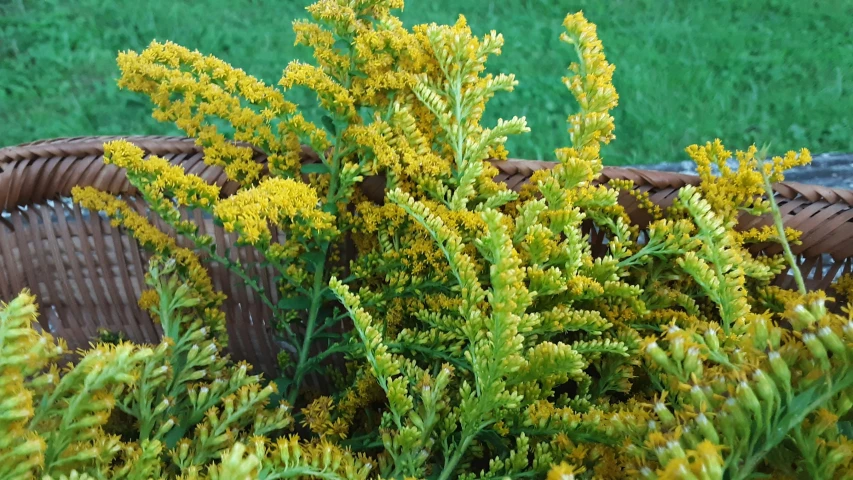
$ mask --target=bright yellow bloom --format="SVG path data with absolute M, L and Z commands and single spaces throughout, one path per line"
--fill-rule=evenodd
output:
M 563 462 L 558 465 L 552 467 L 547 476 L 547 480 L 575 480 L 577 475 L 583 473 L 586 469 L 583 467 L 576 467 L 567 463 Z
M 316 236 L 320 239 L 327 239 L 336 233 L 334 216 L 319 209 L 319 199 L 314 189 L 304 183 L 290 179 L 270 178 L 263 181 L 257 186 L 240 192 L 219 202 L 214 209 L 214 214 L 224 225 L 225 230 L 229 232 L 238 231 L 242 241 L 250 244 L 269 243 L 271 239 L 270 224 L 288 228 L 293 232 L 304 237 Z
M 235 131 L 234 140 L 251 144 L 271 152 L 281 152 L 284 148 L 270 121 L 276 117 L 294 112 L 296 106 L 285 100 L 281 92 L 219 59 L 186 49 L 171 42 L 159 43 L 154 41 L 142 53 L 124 52 L 119 55 L 118 63 L 122 73 L 119 86 L 148 95 L 156 106 L 154 117 L 161 121 L 173 122 L 205 148 L 205 163 L 224 167 L 229 177 L 245 184 L 251 184 L 259 178 L 262 166 L 254 160 L 253 148 L 232 143 L 209 121 L 209 117 L 219 117 L 232 125 Z
M 180 206 L 187 206 L 197 208 L 209 208 L 218 200 L 220 192 L 219 186 L 209 184 L 200 177 L 186 173 L 181 166 L 171 164 L 168 160 L 154 156 L 144 159 L 144 151 L 137 146 L 125 140 L 117 140 L 104 144 L 104 162 L 125 169 L 130 177 L 139 180 L 135 183 L 142 189 L 144 195 L 154 200 L 163 200 L 166 195 Z

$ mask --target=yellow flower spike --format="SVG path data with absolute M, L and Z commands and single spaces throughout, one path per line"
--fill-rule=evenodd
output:
M 285 90 L 289 90 L 296 86 L 303 86 L 315 91 L 322 107 L 328 111 L 352 124 L 357 124 L 362 121 L 356 109 L 354 100 L 346 88 L 338 83 L 318 67 L 296 61 L 292 61 L 287 67 L 279 83 Z
M 173 122 L 190 136 L 197 138 L 197 143 L 205 147 L 205 162 L 224 167 L 230 178 L 248 184 L 254 183 L 261 171 L 261 165 L 253 160 L 252 148 L 233 144 L 212 125 L 207 123 L 207 117 L 220 117 L 234 127 L 236 140 L 250 143 L 271 152 L 283 151 L 282 145 L 270 126 L 270 119 L 294 112 L 296 106 L 285 100 L 279 91 L 214 57 L 194 52 L 170 42 L 163 43 L 153 42 L 142 53 L 124 52 L 119 55 L 118 64 L 123 73 L 118 86 L 149 95 L 157 107 L 154 115 L 158 120 Z M 247 100 L 251 105 L 245 106 L 240 99 Z
M 199 177 L 194 175 L 186 174 L 182 167 L 170 164 L 166 159 L 154 156 L 143 160 L 144 154 L 142 149 L 124 139 L 104 143 L 104 163 L 113 164 L 126 170 L 129 176 L 145 195 L 155 201 L 163 200 L 165 195 L 175 199 L 179 206 L 186 206 L 205 209 L 212 206 L 219 198 L 220 190 L 218 186 L 209 184 Z

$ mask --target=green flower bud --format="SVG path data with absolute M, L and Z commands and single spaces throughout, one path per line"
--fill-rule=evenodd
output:
M 187 335 L 187 340 L 193 343 L 202 341 L 206 339 L 209 331 L 207 327 L 202 327 L 192 331 Z
M 171 402 L 168 398 L 164 398 L 161 402 L 160 401 L 154 409 L 153 412 L 154 415 L 158 415 L 165 411 L 165 410 L 171 406 Z
M 720 444 L 720 439 L 718 433 L 712 424 L 704 413 L 700 413 L 696 418 L 696 422 L 699 430 L 702 435 L 708 440 L 715 444 Z
M 806 309 L 803 305 L 797 305 L 794 309 L 794 313 L 797 315 L 796 320 L 798 320 L 802 329 L 809 326 L 817 320 L 815 318 L 810 311 Z
M 35 389 L 43 388 L 49 385 L 53 385 L 58 380 L 57 376 L 51 373 L 47 373 L 36 376 L 31 382 L 30 386 Z
M 383 444 L 386 448 L 386 449 L 390 450 L 393 448 L 394 444 L 392 437 L 388 431 L 382 431 L 381 436 L 383 443 Z
M 787 364 L 781 356 L 781 354 L 777 351 L 771 351 L 768 355 L 768 357 L 773 373 L 786 390 L 790 388 L 791 382 L 791 373 Z
M 658 477 L 652 469 L 646 466 L 642 466 L 640 470 L 640 473 L 644 479 L 655 480 L 659 479 L 658 478 Z
M 185 438 L 180 440 L 177 446 L 177 454 L 180 464 L 184 464 L 187 460 L 189 456 L 189 452 L 191 444 L 190 440 Z
M 750 433 L 752 422 L 747 415 L 744 410 L 739 404 L 735 398 L 732 397 L 726 400 L 724 407 L 733 421 L 734 427 L 738 437 L 747 437 Z
M 734 418 L 726 411 L 722 411 L 716 416 L 720 424 L 720 429 L 723 436 L 729 444 L 735 441 L 737 437 Z
M 826 348 L 828 350 L 834 354 L 842 357 L 846 356 L 847 349 L 843 342 L 835 332 L 828 326 L 824 326 L 818 330 L 817 336 Z
M 196 405 L 206 405 L 210 391 L 210 390 L 207 386 L 203 386 L 198 389 L 197 400 Z
M 413 410 L 408 413 L 409 418 L 412 423 L 418 430 L 423 431 L 424 429 L 424 423 L 422 417 L 416 412 Z
M 761 369 L 758 369 L 754 372 L 753 377 L 758 395 L 764 402 L 773 402 L 775 403 L 778 398 L 778 390 L 773 383 Z
M 813 317 L 817 320 L 823 319 L 826 316 L 827 312 L 825 305 L 825 301 L 823 298 L 819 298 L 809 305 L 809 310 Z
M 655 413 L 656 413 L 664 426 L 670 426 L 674 425 L 676 419 L 667 407 L 664 402 L 660 401 L 655 403 L 654 408 Z
M 752 413 L 755 419 L 760 423 L 762 423 L 761 405 L 757 397 L 750 386 L 746 381 L 740 381 L 737 387 L 737 396 L 739 403 Z
M 197 344 L 194 344 L 187 353 L 187 361 L 188 363 L 192 363 L 198 355 L 200 351 L 200 349 Z
M 770 330 L 770 335 L 769 342 L 770 346 L 774 349 L 778 349 L 781 343 L 782 336 L 783 330 L 777 327 L 775 327 Z M 765 345 L 762 349 L 767 347 Z
M 156 379 L 158 378 L 165 377 L 169 372 L 169 367 L 165 365 L 163 365 L 153 370 L 152 375 L 152 379 Z
M 656 446 L 654 451 L 659 463 L 663 464 L 667 463 L 670 459 L 669 450 L 663 446 Z
M 685 354 L 684 342 L 684 338 L 681 336 L 677 336 L 671 341 L 669 346 L 669 350 L 673 359 L 677 362 L 681 362 L 684 358 Z
M 853 321 L 848 321 L 842 328 L 842 330 L 847 340 L 853 342 Z
M 650 420 L 648 423 L 647 427 L 649 431 L 654 431 L 658 430 L 657 424 L 654 420 Z
M 705 342 L 709 349 L 715 352 L 719 350 L 720 346 L 719 339 L 717 335 L 718 330 L 716 326 L 712 326 L 705 332 L 704 336 Z
M 656 342 L 651 342 L 646 348 L 646 353 L 650 356 L 657 366 L 668 373 L 673 373 L 675 369 L 673 364 L 667 355 Z
M 197 370 L 190 373 L 184 377 L 184 381 L 192 381 L 199 380 L 207 376 L 208 372 L 204 369 L 199 369 L 201 370 Z
M 689 449 L 693 449 L 697 445 L 698 445 L 701 439 L 694 432 L 689 425 L 685 425 L 682 429 L 681 437 L 680 438 L 680 442 Z
M 718 375 L 710 382 L 711 389 L 713 393 L 719 395 L 723 395 L 728 392 L 728 383 L 725 377 Z
M 156 348 L 153 353 L 158 356 L 163 356 L 167 354 L 172 345 L 170 343 L 172 342 L 166 341 L 162 341 Z
M 753 341 L 756 348 L 762 348 L 765 346 L 769 336 L 767 321 L 764 317 L 759 316 L 753 320 L 754 328 L 754 334 Z
M 686 458 L 686 453 L 680 443 L 680 442 L 673 440 L 667 442 L 666 447 L 669 453 L 669 459 L 676 458 Z
M 702 470 L 703 474 L 702 478 L 709 479 L 720 479 L 724 477 L 724 465 L 715 445 L 711 442 L 705 441 L 697 447 L 697 454 L 702 463 Z
M 805 344 L 814 358 L 819 361 L 825 370 L 829 368 L 829 360 L 827 351 L 823 345 L 813 333 L 805 333 L 802 338 Z
M 705 406 L 710 406 L 709 401 L 705 393 L 702 388 L 698 385 L 693 385 L 690 390 L 690 395 L 693 405 L 696 409 L 701 410 Z
M 170 418 L 158 429 L 157 436 L 161 437 L 165 435 L 175 426 L 176 422 L 174 418 Z
M 695 374 L 697 377 L 702 375 L 702 363 L 700 357 L 700 349 L 695 346 L 691 346 L 687 351 L 687 353 L 683 363 L 683 367 L 686 374 Z

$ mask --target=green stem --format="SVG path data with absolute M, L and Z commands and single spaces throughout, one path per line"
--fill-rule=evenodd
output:
M 329 251 L 327 246 L 324 250 L 323 260 L 316 265 L 313 285 L 312 290 L 312 296 L 306 328 L 302 344 L 299 350 L 299 356 L 296 368 L 293 385 L 288 398 L 289 403 L 293 405 L 299 392 L 302 380 L 307 372 L 305 368 L 310 350 L 317 319 L 322 302 L 323 291 L 328 287 L 325 281 L 325 254 Z
M 775 199 L 772 186 L 768 177 L 764 173 L 762 168 L 761 172 L 765 188 L 771 208 L 771 212 L 774 222 L 784 254 L 785 259 L 789 264 L 797 285 L 799 293 L 806 296 L 807 291 L 803 277 L 786 237 L 781 213 Z
M 318 478 L 328 480 L 340 480 L 343 478 L 333 472 L 325 472 L 309 466 L 298 467 L 288 468 L 284 471 L 280 471 L 266 476 L 262 475 L 258 477 L 261 480 L 273 480 L 291 478 Z
M 732 475 L 732 480 L 746 480 L 764 459 L 768 453 L 786 438 L 791 430 L 797 426 L 801 425 L 805 418 L 815 410 L 827 402 L 841 391 L 853 385 L 853 373 L 844 371 L 837 382 L 831 383 L 827 391 L 799 410 L 790 412 L 784 416 L 773 430 L 772 434 L 767 436 L 760 449 L 750 456 L 740 468 L 736 468 L 736 473 Z M 799 395 L 809 395 L 808 390 Z M 788 402 L 789 409 L 793 402 Z M 820 386 L 812 387 L 814 390 Z
M 822 478 L 819 467 L 815 464 L 814 453 L 814 438 L 811 444 L 804 438 L 800 424 L 794 430 L 794 435 L 795 443 L 803 455 L 804 463 L 809 476 L 812 480 L 816 480 Z
M 467 435 L 451 457 L 446 463 L 438 479 L 439 480 L 448 480 L 452 474 L 476 434 L 477 433 Z
M 314 276 L 311 292 L 311 303 L 305 332 L 296 367 L 293 384 L 287 399 L 292 406 L 295 402 L 306 372 L 306 365 L 322 301 L 323 295 L 328 285 L 325 275 L 325 264 L 329 249 L 331 243 L 325 243 L 322 248 L 322 254 L 320 260 L 315 263 Z M 342 129 L 338 129 L 335 140 L 335 152 L 328 164 L 330 175 L 330 182 L 326 200 L 326 206 L 334 207 L 334 202 L 337 194 L 338 182 L 337 174 L 340 160 L 343 156 L 340 146 L 342 137 Z

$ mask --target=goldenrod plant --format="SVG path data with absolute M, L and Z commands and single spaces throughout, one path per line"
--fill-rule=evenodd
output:
M 59 361 L 67 352 L 63 342 L 33 327 L 37 315 L 34 297 L 26 291 L 0 310 L 0 329 L 4 398 L 0 444 L 0 479 L 58 479 L 245 478 L 252 471 L 255 478 L 290 478 L 302 475 L 336 478 L 366 478 L 371 471 L 369 458 L 355 456 L 341 447 L 318 440 L 301 441 L 297 435 L 284 434 L 293 421 L 291 407 L 286 402 L 270 405 L 276 384 L 263 384 L 246 363 L 234 363 L 224 356 L 216 333 L 224 320 L 189 278 L 177 274 L 175 260 L 154 258 L 145 280 L 159 299 L 149 309 L 163 328 L 163 339 L 157 346 L 138 346 L 128 342 L 104 343 L 80 354 L 78 363 L 59 368 Z
M 113 334 L 66 369 L 54 367 L 63 345 L 33 328 L 34 299 L 26 293 L 3 308 L 0 320 L 5 410 L 0 438 L 0 467 L 11 478 L 171 478 L 478 479 L 482 478 L 647 479 L 852 478 L 849 410 L 853 404 L 853 308 L 831 313 L 825 292 L 807 290 L 790 248 L 800 233 L 784 227 L 770 188 L 788 169 L 811 161 L 806 149 L 770 159 L 755 147 L 732 154 L 718 141 L 687 149 L 699 168 L 701 184 L 682 188 L 674 205 L 663 210 L 626 180 L 599 184 L 602 147 L 615 138 L 612 111 L 619 101 L 595 26 L 578 13 L 566 16 L 562 38 L 577 58 L 563 80 L 577 106 L 553 168 L 538 171 L 518 193 L 497 182 L 491 159 L 504 159 L 506 137 L 529 133 L 523 117 L 482 125 L 486 103 L 498 92 L 510 92 L 517 82 L 512 74 L 487 74 L 487 58 L 500 53 L 504 38 L 495 31 L 477 38 L 462 16 L 452 27 L 432 24 L 406 28 L 391 12 L 402 7 L 402 0 L 321 0 L 307 8 L 312 19 L 293 23 L 298 43 L 314 48 L 315 65 L 291 62 L 276 89 L 219 60 L 167 42 L 120 54 L 121 86 L 152 98 L 155 118 L 174 123 L 204 147 L 206 162 L 220 167 L 240 188 L 230 196 L 196 176 L 123 140 L 105 144 L 105 162 L 122 167 L 153 213 L 171 227 L 167 235 L 122 199 L 87 187 L 72 193 L 84 207 L 103 212 L 154 254 L 140 302 L 165 332 L 160 345 L 136 346 Z M 284 346 L 277 378 L 264 379 L 225 356 L 227 337 L 222 301 L 204 269 L 210 261 L 225 266 L 254 290 L 274 315 L 275 338 Z M 270 292 L 184 214 L 198 210 L 257 251 L 275 274 Z M 294 88 L 312 89 L 326 116 L 307 120 L 289 98 Z M 635 225 L 617 201 L 622 191 L 630 192 L 651 217 L 648 225 Z M 772 227 L 735 230 L 741 212 L 773 217 Z M 781 290 L 771 281 L 788 268 L 798 281 L 797 291 Z M 752 255 L 751 243 L 780 242 L 782 255 Z M 359 184 L 369 177 L 384 184 L 384 198 L 368 197 Z M 602 252 L 590 248 L 589 231 L 607 237 Z M 306 380 L 315 373 L 332 379 L 324 390 Z M 851 280 L 843 277 L 835 290 L 849 298 Z M 266 162 L 256 162 L 253 148 L 266 152 Z M 306 152 L 320 162 L 300 162 Z

